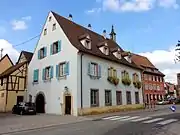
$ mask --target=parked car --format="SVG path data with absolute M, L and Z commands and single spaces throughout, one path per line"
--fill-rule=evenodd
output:
M 157 105 L 165 105 L 169 103 L 169 101 L 163 100 L 159 100 L 161 101 L 157 101 Z
M 14 107 L 12 109 L 12 113 L 15 114 L 23 115 L 26 114 L 32 114 L 36 115 L 36 107 L 34 103 L 26 102 L 21 102 L 18 104 L 14 105 Z

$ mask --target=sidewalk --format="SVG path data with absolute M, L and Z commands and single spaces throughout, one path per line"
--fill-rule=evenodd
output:
M 16 116 L 8 118 L 2 119 L 0 117 L 0 134 L 11 133 L 22 131 L 37 129 L 49 127 L 58 126 L 63 124 L 67 124 L 80 122 L 83 121 L 90 120 L 90 119 L 83 117 L 67 116 L 49 115 L 37 115 L 33 116 Z

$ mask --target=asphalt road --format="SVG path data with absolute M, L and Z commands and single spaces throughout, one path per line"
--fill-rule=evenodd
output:
M 153 116 L 152 115 L 150 119 L 148 112 L 146 117 L 145 115 L 141 116 L 138 112 L 138 114 L 132 114 L 129 116 L 124 115 L 122 116 L 111 116 L 113 118 L 110 118 L 110 116 L 107 117 L 95 120 L 86 121 L 72 124 L 63 125 L 51 128 L 47 128 L 43 129 L 25 132 L 16 133 L 12 134 L 7 134 L 10 135 L 82 135 L 133 135 L 180 135 L 169 132 L 169 127 L 173 124 L 180 124 L 180 114 L 178 113 L 170 113 L 169 115 Z

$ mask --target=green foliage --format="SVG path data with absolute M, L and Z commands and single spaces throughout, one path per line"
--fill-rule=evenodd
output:
M 115 77 L 108 77 L 107 80 L 111 83 L 115 85 L 118 85 L 119 83 L 119 78 Z

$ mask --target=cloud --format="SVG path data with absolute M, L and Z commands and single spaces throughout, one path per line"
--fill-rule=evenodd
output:
M 139 55 L 145 56 L 162 72 L 166 75 L 165 78 L 166 81 L 171 82 L 177 84 L 177 79 L 176 74 L 179 73 L 180 73 L 180 63 L 176 63 L 176 65 L 174 61 L 176 52 L 175 52 L 173 47 L 172 47 L 168 50 L 155 50 L 151 52 L 138 53 L 141 54 Z
M 8 54 L 10 58 L 11 58 L 14 63 L 17 61 L 17 57 L 18 58 L 20 53 L 14 48 L 13 48 L 12 44 L 11 44 L 7 41 L 3 39 L 0 39 L 0 49 L 3 48 L 3 56 L 7 54 Z
M 12 29 L 15 30 L 24 30 L 28 28 L 27 24 L 28 23 L 26 22 L 31 20 L 31 16 L 25 16 L 27 17 L 23 17 L 19 20 L 16 20 L 16 19 L 12 21 L 11 20 Z
M 167 8 L 171 8 L 171 7 L 175 9 L 179 8 L 179 5 L 177 4 L 177 0 L 159 0 L 159 6 Z
M 101 8 L 93 8 L 91 9 L 86 11 L 85 13 L 88 14 L 97 13 L 101 12 Z
M 96 0 L 96 3 L 100 3 L 102 4 L 100 8 L 104 10 L 102 11 L 106 11 L 121 12 L 128 12 L 132 11 L 135 12 L 148 11 L 154 8 L 155 7 L 172 8 L 176 9 L 180 6 L 177 4 L 177 0 Z

